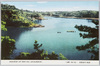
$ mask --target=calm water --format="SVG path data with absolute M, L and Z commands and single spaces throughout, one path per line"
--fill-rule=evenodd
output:
M 58 54 L 61 53 L 67 58 L 70 60 L 85 60 L 90 59 L 91 54 L 84 50 L 83 51 L 79 51 L 76 49 L 76 45 L 77 46 L 83 45 L 87 43 L 91 40 L 93 39 L 83 39 L 83 38 L 79 36 L 80 31 L 79 31 L 75 28 L 73 27 L 76 25 L 85 25 L 93 27 L 95 27 L 95 26 L 92 22 L 88 22 L 88 20 L 82 19 L 74 19 L 60 18 L 48 17 L 44 17 L 49 20 L 42 20 L 40 24 L 45 25 L 45 27 L 39 28 L 6 28 L 9 30 L 6 32 L 1 33 L 7 35 L 8 35 L 12 38 L 16 40 L 15 46 L 16 44 L 16 48 L 11 56 L 11 58 L 13 58 L 19 55 L 21 51 L 22 52 L 28 52 L 32 53 L 34 51 L 33 46 L 35 40 L 36 40 L 41 44 L 42 42 L 43 46 L 40 48 L 46 50 L 50 53 L 53 51 Z M 73 33 L 69 32 L 65 32 L 68 31 L 70 30 L 77 31 Z M 57 33 L 57 32 L 61 32 L 62 33 Z

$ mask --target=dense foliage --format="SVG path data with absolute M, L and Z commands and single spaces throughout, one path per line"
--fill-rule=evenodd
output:
M 9 59 L 10 57 L 9 58 L 10 54 L 12 54 L 14 49 L 15 49 L 15 40 L 10 38 L 9 36 L 1 36 L 1 59 Z M 7 31 L 7 27 L 6 29 L 5 26 L 6 22 L 2 21 L 1 22 L 1 30 L 6 31 Z
M 1 12 L 2 16 L 1 14 L 1 20 L 6 22 L 6 26 L 20 27 L 33 27 L 38 24 L 35 24 L 33 20 L 35 20 L 42 19 L 42 15 L 38 13 L 29 11 L 27 9 L 26 11 L 24 10 L 17 9 L 15 6 L 6 4 L 1 4 Z M 34 17 L 34 18 L 33 19 L 33 17 Z
M 99 58 L 99 45 L 98 47 L 99 41 L 99 21 L 97 20 L 92 20 L 92 22 L 97 26 L 94 28 L 86 26 L 82 26 L 81 24 L 81 26 L 77 26 L 76 24 L 75 28 L 76 28 L 80 31 L 88 32 L 88 34 L 84 33 L 85 34 L 80 33 L 80 37 L 87 38 L 94 38 L 86 44 L 81 46 L 79 46 L 75 47 L 79 50 L 86 50 L 90 53 L 94 53 L 93 54 L 91 57 L 92 60 L 98 60 Z
M 10 54 L 12 54 L 14 49 L 15 49 L 15 40 L 10 38 L 9 36 L 1 36 L 1 58 L 4 59 L 9 59 L 10 57 L 9 58 Z
M 6 29 L 5 26 L 6 22 L 2 21 L 1 22 L 1 30 L 6 31 L 7 31 L 7 27 Z
M 55 54 L 54 50 L 50 55 L 47 50 L 46 53 L 44 49 L 38 49 L 43 46 L 42 45 L 42 44 L 39 45 L 35 39 L 34 46 L 34 48 L 36 51 L 32 53 L 25 52 L 21 52 L 21 54 L 14 59 L 19 59 L 24 60 L 22 59 L 26 60 L 24 59 L 29 59 L 42 60 L 56 60 L 60 59 L 63 60 L 67 60 L 66 56 L 65 58 L 64 55 L 63 56 L 60 52 L 59 55 Z

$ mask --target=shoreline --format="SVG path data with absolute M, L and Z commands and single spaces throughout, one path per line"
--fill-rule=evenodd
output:
M 93 20 L 99 20 L 99 18 L 95 18 L 87 17 L 69 17 L 65 16 L 67 17 L 61 16 L 63 17 L 56 17 L 58 18 L 67 18 L 78 19 L 82 19 Z M 56 16 L 49 16 L 51 17 L 55 17 Z
M 80 17 L 56 17 L 59 18 L 66 18 L 77 19 L 81 19 L 94 20 L 99 20 L 99 18 L 92 18 Z M 37 25 L 25 26 L 20 26 L 17 28 L 35 28 L 46 27 L 44 25 L 36 24 Z M 17 27 L 15 26 L 5 26 L 8 27 Z M 42 19 L 40 20 L 49 20 L 44 18 Z M 49 17 L 53 17 L 55 16 L 51 16 Z
M 37 24 L 39 25 L 29 26 L 18 26 L 20 27 L 12 26 L 6 26 L 6 28 L 9 27 L 20 28 L 35 28 L 46 27 L 42 25 Z
M 82 19 L 93 20 L 99 20 L 99 18 L 94 18 L 82 17 L 61 17 L 64 18 L 69 18 L 78 19 Z

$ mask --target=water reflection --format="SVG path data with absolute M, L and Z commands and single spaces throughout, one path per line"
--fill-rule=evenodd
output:
M 9 38 L 15 39 L 17 41 L 22 33 L 28 31 L 32 30 L 34 28 L 21 28 L 11 27 L 7 27 L 7 31 L 2 31 L 1 34 L 3 36 L 7 35 L 11 37 Z
M 41 23 L 42 20 L 35 20 L 34 23 L 38 24 L 42 24 Z

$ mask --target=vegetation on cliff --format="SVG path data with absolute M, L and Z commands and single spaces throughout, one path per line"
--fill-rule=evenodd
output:
M 1 14 L 1 20 L 6 22 L 6 25 L 4 26 L 20 27 L 34 27 L 35 26 L 36 27 L 41 27 L 41 25 L 39 25 L 35 22 L 34 24 L 33 18 L 34 16 L 34 20 L 42 20 L 43 18 L 41 14 L 35 12 L 27 11 L 28 10 L 24 11 L 26 10 L 21 10 L 12 5 L 5 4 L 1 4 L 1 12 L 2 16 Z M 30 16 L 30 14 L 31 14 L 31 15 Z M 37 25 L 38 25 L 39 26 L 37 26 Z M 42 25 L 42 27 L 43 27 L 43 26 Z

